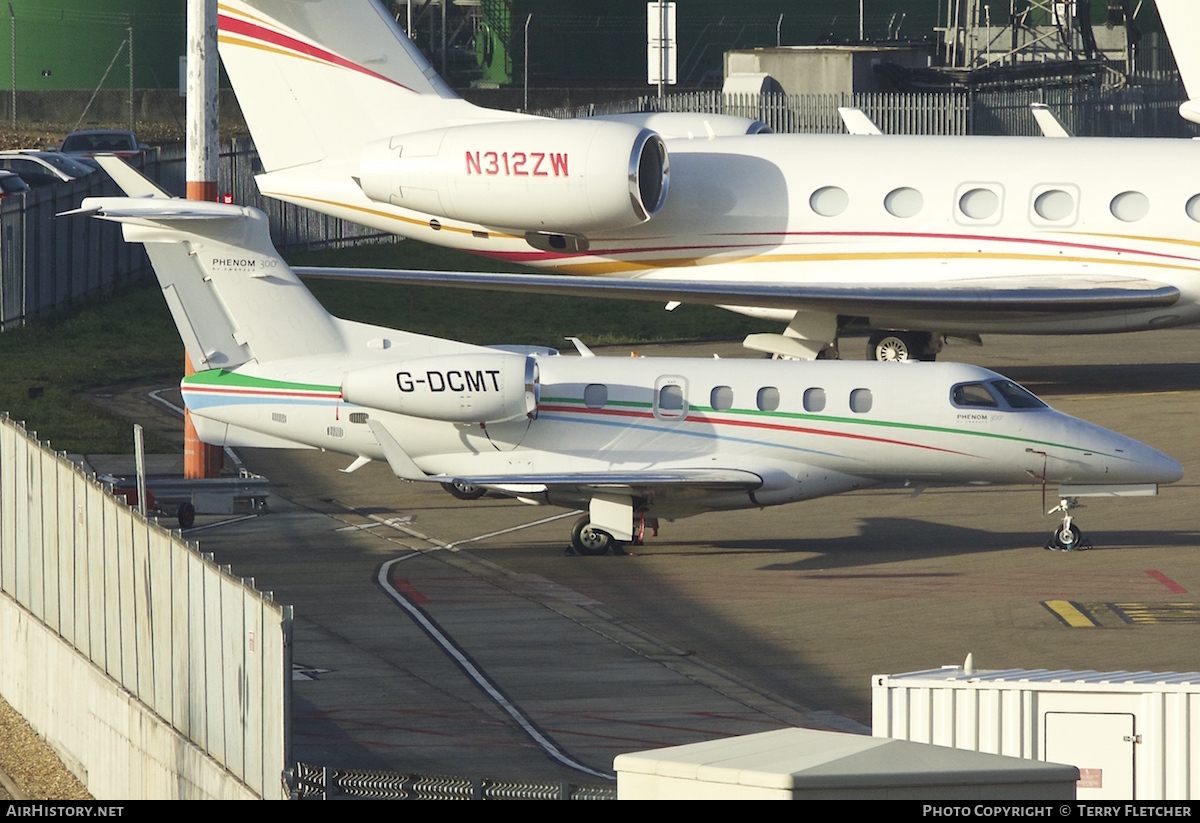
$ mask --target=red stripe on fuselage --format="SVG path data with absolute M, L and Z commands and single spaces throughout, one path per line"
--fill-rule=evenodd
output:
M 332 392 L 272 390 L 268 389 L 222 388 L 185 385 L 180 389 L 184 392 L 191 392 L 219 396 L 285 397 L 298 397 L 322 399 L 340 399 L 342 394 Z
M 747 428 L 782 431 L 908 447 L 931 451 L 968 457 L 976 456 L 968 453 L 921 444 L 871 436 L 817 429 L 779 423 L 768 423 L 746 420 L 732 420 L 712 417 L 702 414 L 689 414 L 685 422 L 702 422 L 714 425 L 726 425 Z M 539 411 L 626 417 L 642 419 L 654 419 L 650 412 L 636 412 L 614 409 L 581 409 L 576 407 L 548 405 L 539 405 Z

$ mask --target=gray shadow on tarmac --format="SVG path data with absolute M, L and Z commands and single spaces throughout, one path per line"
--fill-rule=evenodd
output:
M 1041 552 L 1054 527 L 1049 520 L 1045 531 L 998 532 L 994 530 L 965 529 L 957 526 L 898 518 L 863 518 L 860 534 L 832 539 L 756 540 L 741 540 L 716 544 L 744 551 L 759 550 L 776 554 L 795 552 L 807 555 L 796 562 L 777 562 L 760 567 L 765 571 L 827 570 L 833 568 L 851 568 L 924 559 L 940 559 L 1019 549 Z M 1084 519 L 1081 523 L 1085 537 L 1095 544 L 1089 551 L 1135 551 L 1141 548 L 1191 548 L 1200 543 L 1200 532 L 1130 530 L 1126 531 L 1098 530 L 1090 534 Z
M 1040 395 L 1081 395 L 1110 392 L 1135 393 L 1190 391 L 1200 391 L 1200 363 L 1151 363 L 1147 364 L 1104 364 L 1057 366 L 1013 366 L 1002 369 L 1005 375 Z

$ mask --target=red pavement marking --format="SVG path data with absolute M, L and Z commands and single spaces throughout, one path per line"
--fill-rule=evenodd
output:
M 395 581 L 396 588 L 407 598 L 412 602 L 418 604 L 425 604 L 430 601 L 422 594 L 406 579 L 399 579 Z
M 1184 587 L 1172 580 L 1162 573 L 1156 570 L 1146 570 L 1146 574 L 1162 583 L 1173 593 L 1188 593 Z

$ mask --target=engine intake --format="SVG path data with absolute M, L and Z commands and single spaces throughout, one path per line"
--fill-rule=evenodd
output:
M 452 127 L 391 137 L 366 145 L 360 158 L 359 184 L 369 199 L 440 217 L 493 227 L 527 231 L 573 234 L 622 229 L 645 223 L 662 210 L 669 187 L 669 159 L 663 140 L 655 132 L 634 124 L 595 120 L 558 121 L 538 119 Z
M 375 366 L 348 372 L 342 378 L 342 397 L 347 403 L 422 418 L 463 423 L 494 423 L 535 414 L 539 400 L 540 380 L 536 358 L 518 354 L 497 352 L 437 356 Z

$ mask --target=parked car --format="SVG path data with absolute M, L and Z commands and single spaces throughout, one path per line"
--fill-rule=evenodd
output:
M 124 157 L 131 157 L 148 148 L 148 144 L 140 143 L 134 133 L 129 131 L 98 129 L 76 131 L 67 135 L 59 149 L 61 153 L 78 158 L 90 158 L 97 154 L 114 154 Z
M 93 173 L 95 168 L 58 152 L 25 149 L 21 150 L 0 151 L 0 168 L 19 174 L 29 185 L 35 187 L 52 184 L 62 181 L 68 181 Z
M 30 191 L 29 185 L 24 181 L 20 175 L 9 171 L 0 170 L 0 199 L 13 194 L 26 193 Z

